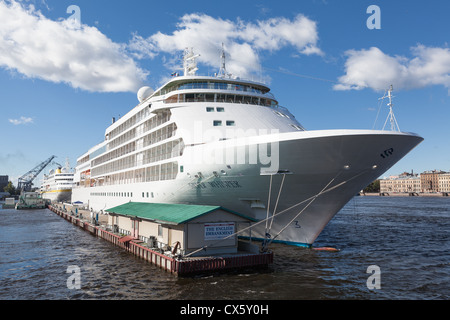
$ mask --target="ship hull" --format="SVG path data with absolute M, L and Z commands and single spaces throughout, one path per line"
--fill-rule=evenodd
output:
M 68 189 L 66 190 L 57 190 L 42 192 L 42 198 L 48 200 L 52 202 L 70 202 L 71 200 L 72 189 Z
M 82 201 L 96 211 L 104 210 L 129 201 L 218 205 L 261 220 L 248 230 L 240 235 L 247 237 L 262 239 L 269 233 L 272 239 L 290 244 L 311 246 L 327 224 L 342 207 L 362 189 L 379 177 L 422 141 L 422 138 L 414 134 L 366 130 L 322 130 L 317 131 L 293 132 L 229 140 L 186 147 L 183 156 L 177 158 L 180 168 L 177 178 L 173 180 L 146 182 L 85 188 L 73 188 L 72 193 L 72 201 Z

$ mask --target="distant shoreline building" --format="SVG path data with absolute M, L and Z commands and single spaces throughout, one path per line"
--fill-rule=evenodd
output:
M 444 173 L 440 175 L 439 176 L 439 188 L 440 192 L 444 192 L 446 193 L 450 192 L 450 173 Z
M 0 192 L 3 192 L 4 191 L 4 187 L 6 187 L 7 186 L 9 182 L 9 178 L 8 175 L 0 175 Z
M 406 172 L 396 176 L 391 176 L 384 179 L 380 179 L 380 194 L 387 193 L 436 193 L 441 192 L 446 193 L 450 192 L 450 173 L 439 170 L 432 170 L 421 173 L 420 175 Z
M 423 172 L 420 176 L 421 182 L 421 188 L 423 193 L 440 192 L 439 187 L 439 176 L 447 172 L 445 172 L 440 170 L 434 170 L 430 171 L 427 171 Z
M 405 172 L 397 176 L 390 176 L 389 178 L 380 180 L 380 193 L 417 193 L 421 192 L 421 181 L 420 177 L 416 174 Z

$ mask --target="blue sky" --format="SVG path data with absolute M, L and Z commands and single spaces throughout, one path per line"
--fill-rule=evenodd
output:
M 212 74 L 219 70 L 219 49 L 223 41 L 228 54 L 228 71 L 268 82 L 281 105 L 287 107 L 306 129 L 381 129 L 389 111 L 383 102 L 378 118 L 379 100 L 391 83 L 394 87 L 394 111 L 401 130 L 421 134 L 425 140 L 386 174 L 396 174 L 407 171 L 421 172 L 432 169 L 450 170 L 450 65 L 448 1 L 365 1 L 361 0 L 241 1 L 103 1 L 49 0 L 9 1 L 0 0 L 0 133 L 0 174 L 7 174 L 16 186 L 17 178 L 53 154 L 62 165 L 68 157 L 74 167 L 77 157 L 102 140 L 112 117 L 123 115 L 138 103 L 136 92 L 143 84 L 156 88 L 175 70 L 184 47 L 191 46 L 201 55 L 199 74 Z M 377 5 L 380 10 L 380 29 L 368 29 L 367 22 L 374 12 L 366 13 L 369 5 Z M 66 13 L 70 5 L 75 5 L 79 8 Z

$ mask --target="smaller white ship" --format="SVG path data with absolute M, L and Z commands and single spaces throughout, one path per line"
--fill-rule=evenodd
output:
M 70 202 L 71 200 L 74 172 L 70 168 L 68 160 L 66 160 L 65 168 L 56 163 L 58 165 L 57 169 L 50 170 L 49 174 L 45 175 L 44 176 L 40 191 L 43 199 L 51 200 L 49 201 L 54 202 Z

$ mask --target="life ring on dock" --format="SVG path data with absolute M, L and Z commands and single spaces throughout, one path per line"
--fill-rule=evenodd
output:
M 315 247 L 317 248 L 312 248 L 313 250 L 322 251 L 336 252 L 340 251 L 339 249 L 331 247 Z

